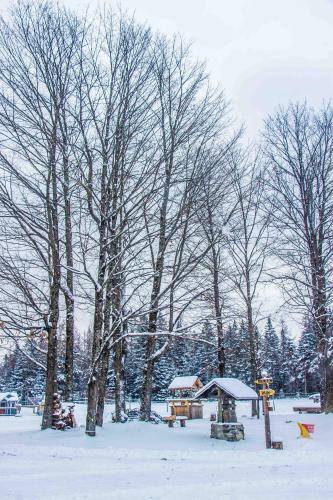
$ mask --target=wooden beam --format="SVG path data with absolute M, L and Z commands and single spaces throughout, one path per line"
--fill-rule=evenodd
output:
M 223 422 L 223 418 L 222 401 L 222 392 L 220 388 L 218 386 L 218 410 L 217 421 L 218 423 L 222 423 Z

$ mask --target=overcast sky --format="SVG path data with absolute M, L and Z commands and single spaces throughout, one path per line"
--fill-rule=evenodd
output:
M 333 0 L 170 0 L 166 1 L 152 0 L 122 0 L 121 4 L 130 11 L 135 10 L 138 19 L 146 21 L 158 30 L 169 33 L 179 32 L 193 42 L 193 51 L 200 58 L 207 60 L 208 67 L 215 81 L 220 82 L 232 104 L 236 117 L 247 125 L 248 134 L 253 137 L 261 127 L 263 119 L 279 104 L 286 103 L 290 100 L 302 100 L 306 98 L 311 105 L 319 106 L 323 100 L 331 99 L 333 86 Z M 77 4 L 76 0 L 72 0 L 72 4 Z
M 235 117 L 246 124 L 249 136 L 255 138 L 262 125 L 262 120 L 279 104 L 284 104 L 291 100 L 307 100 L 313 106 L 320 106 L 321 101 L 331 99 L 333 84 L 333 0 L 126 0 L 60 0 L 60 2 L 70 6 L 83 14 L 89 4 L 91 13 L 100 5 L 120 5 L 130 13 L 135 12 L 138 20 L 148 23 L 156 30 L 171 34 L 177 32 L 183 34 L 186 39 L 193 42 L 193 53 L 200 59 L 206 60 L 208 68 L 214 81 L 224 87 L 227 98 L 232 102 Z M 13 0 L 0 0 L 0 9 L 3 13 Z
M 333 0 L 131 0 L 109 1 L 63 0 L 65 4 L 73 6 L 77 10 L 84 11 L 88 4 L 93 11 L 96 6 L 105 4 L 120 5 L 131 13 L 135 11 L 138 20 L 146 22 L 155 29 L 167 33 L 180 32 L 187 39 L 193 42 L 193 52 L 201 59 L 205 59 L 213 79 L 221 84 L 232 103 L 234 114 L 240 121 L 246 123 L 249 136 L 254 137 L 262 125 L 262 120 L 279 104 L 284 104 L 291 100 L 307 100 L 312 106 L 319 106 L 323 100 L 331 99 L 333 86 Z M 0 0 L 0 4 L 4 7 L 10 4 L 10 0 Z
M 246 125 L 249 138 L 255 139 L 262 125 L 262 120 L 280 104 L 285 104 L 290 101 L 306 99 L 313 106 L 318 107 L 324 101 L 331 99 L 333 86 L 333 0 L 133 0 L 108 1 L 90 0 L 63 0 L 63 3 L 72 7 L 83 14 L 89 4 L 91 12 L 100 5 L 109 4 L 115 7 L 119 4 L 130 13 L 135 12 L 138 20 L 150 24 L 153 29 L 170 34 L 177 32 L 193 43 L 193 53 L 200 59 L 206 60 L 209 71 L 215 83 L 220 83 L 232 105 L 234 117 Z M 281 302 L 276 293 L 269 290 L 264 301 L 269 303 L 273 312 Z M 2 12 L 11 4 L 11 0 L 0 0 L 0 5 Z M 298 329 L 293 321 L 289 321 L 294 331 Z
M 279 104 L 284 104 L 291 100 L 306 100 L 315 107 L 332 97 L 333 81 L 333 0 L 125 0 L 60 0 L 60 2 L 70 6 L 83 14 L 89 4 L 92 14 L 95 8 L 104 4 L 115 6 L 119 5 L 130 13 L 135 12 L 137 19 L 150 25 L 156 30 L 171 34 L 177 32 L 193 43 L 193 53 L 200 59 L 205 60 L 214 81 L 224 87 L 227 98 L 231 101 L 235 117 L 246 125 L 249 137 L 254 138 L 262 126 L 262 121 Z M 0 0 L 0 8 L 3 13 L 13 0 Z
M 245 123 L 250 137 L 256 136 L 262 125 L 262 120 L 279 104 L 287 103 L 291 100 L 307 100 L 313 106 L 320 106 L 321 101 L 331 99 L 333 84 L 333 0 L 131 0 L 60 0 L 60 2 L 70 6 L 83 14 L 89 4 L 91 12 L 103 4 L 115 6 L 119 5 L 130 13 L 135 13 L 138 20 L 148 23 L 156 30 L 171 34 L 177 32 L 193 43 L 193 53 L 200 59 L 205 60 L 214 81 L 221 84 L 225 91 L 227 97 L 232 103 L 235 117 L 241 122 Z M 13 0 L 0 0 L 0 6 L 3 13 Z

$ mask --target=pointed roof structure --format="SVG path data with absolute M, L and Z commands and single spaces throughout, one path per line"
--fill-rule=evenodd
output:
M 168 389 L 172 391 L 179 390 L 197 390 L 204 386 L 203 385 L 198 376 L 179 376 L 179 377 L 175 377 L 173 381 L 169 385 Z
M 0 401 L 3 402 L 17 402 L 19 398 L 17 392 L 11 392 L 7 391 L 9 392 L 4 392 L 0 393 Z
M 218 393 L 218 389 L 232 398 L 236 400 L 257 400 L 258 396 L 256 392 L 250 387 L 241 381 L 235 378 L 227 377 L 221 378 L 215 378 L 203 387 L 195 394 L 194 398 L 196 399 L 212 397 L 217 397 Z

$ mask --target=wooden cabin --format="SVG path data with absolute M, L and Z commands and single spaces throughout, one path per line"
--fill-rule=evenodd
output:
M 15 416 L 18 412 L 18 399 L 19 401 L 18 394 L 15 392 L 3 392 L 5 393 L 0 393 L 0 416 Z
M 194 398 L 200 400 L 203 398 L 216 399 L 218 400 L 217 422 L 237 422 L 235 406 L 235 401 L 240 400 L 250 401 L 254 400 L 258 400 L 258 394 L 250 387 L 241 381 L 235 378 L 223 377 L 225 378 L 215 378 L 203 387 L 195 394 Z
M 182 377 L 176 377 L 171 383 L 168 388 L 173 397 L 167 399 L 168 406 L 170 407 L 171 415 L 177 417 L 185 417 L 189 419 L 203 419 L 203 405 L 199 399 L 193 399 L 198 390 L 202 388 L 203 384 L 197 376 L 184 376 Z

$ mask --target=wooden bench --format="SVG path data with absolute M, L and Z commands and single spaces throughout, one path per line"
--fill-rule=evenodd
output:
M 318 414 L 322 413 L 322 411 L 321 407 L 315 407 L 295 406 L 297 407 L 293 407 L 293 411 L 298 412 L 301 414 L 303 413 L 314 414 Z

